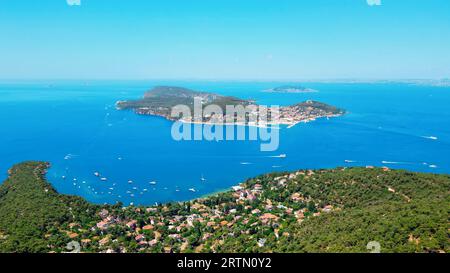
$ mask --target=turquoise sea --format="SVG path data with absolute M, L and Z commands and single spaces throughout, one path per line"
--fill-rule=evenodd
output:
M 159 202 L 187 200 L 231 187 L 246 179 L 263 173 L 310 168 L 331 168 L 339 166 L 362 166 L 371 165 L 425 172 L 450 173 L 450 88 L 391 83 L 364 84 L 358 83 L 306 83 L 302 85 L 319 90 L 319 93 L 287 94 L 264 93 L 260 91 L 288 83 L 276 82 L 235 82 L 127 81 L 60 81 L 14 82 L 0 82 L 0 181 L 5 180 L 10 165 L 27 160 L 49 161 L 52 165 L 47 177 L 60 193 L 79 195 L 93 202 L 99 203 L 152 204 Z M 198 141 L 174 141 L 171 136 L 171 122 L 158 117 L 140 116 L 128 111 L 117 111 L 114 106 L 117 100 L 140 98 L 144 92 L 156 85 L 174 85 L 256 100 L 260 104 L 286 105 L 310 99 L 318 100 L 346 109 L 349 113 L 339 118 L 325 119 L 280 130 L 280 148 L 273 152 L 260 152 L 260 142 L 250 141 L 228 141 L 220 142 Z M 99 172 L 107 181 L 102 181 L 93 172 Z M 287 158 L 273 157 L 285 153 Z

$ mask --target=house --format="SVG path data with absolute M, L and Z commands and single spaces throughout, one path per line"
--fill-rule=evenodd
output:
M 261 191 L 263 188 L 261 184 L 255 184 L 253 188 L 253 189 L 257 191 Z
M 158 240 L 154 239 L 150 241 L 149 240 L 148 245 L 152 247 L 153 246 L 157 244 L 158 242 Z
M 138 242 L 140 242 L 144 240 L 145 240 L 145 236 L 142 234 L 138 234 L 140 235 L 135 236 L 135 240 Z
M 130 221 L 127 223 L 126 224 L 127 227 L 133 229 L 135 229 L 137 224 L 137 221 L 135 220 L 131 220 L 133 221 Z
M 107 245 L 105 244 L 109 243 L 110 239 L 108 236 L 104 238 L 99 241 L 99 245 L 102 246 Z
M 295 202 L 303 201 L 304 199 L 300 193 L 295 193 L 291 195 L 291 199 Z
M 105 218 L 109 215 L 109 211 L 105 209 L 103 209 L 99 212 L 99 216 L 103 219 Z
M 253 214 L 259 214 L 261 211 L 258 209 L 254 209 L 250 212 Z
M 263 215 L 259 217 L 259 218 L 263 224 L 267 224 L 271 222 L 277 222 L 279 218 L 279 217 L 273 214 L 269 213 L 264 213 Z
M 321 210 L 324 212 L 328 213 L 332 211 L 333 207 L 332 205 L 328 205 L 326 206 Z
M 146 225 L 141 229 L 146 230 L 153 230 L 154 228 L 154 226 L 152 225 Z
M 97 228 L 101 229 L 99 230 L 104 230 L 108 228 L 110 226 L 108 222 L 106 221 L 101 221 L 96 224 Z

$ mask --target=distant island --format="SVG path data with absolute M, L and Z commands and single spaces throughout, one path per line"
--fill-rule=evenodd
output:
M 227 191 L 191 201 L 170 203 L 150 206 L 97 205 L 90 203 L 79 197 L 59 194 L 46 179 L 45 174 L 49 165 L 43 162 L 25 162 L 10 168 L 8 179 L 0 185 L 0 253 L 5 252 L 67 252 L 69 243 L 80 245 L 80 252 L 127 253 L 180 253 L 199 252 L 232 253 L 276 252 L 283 253 L 312 252 L 370 252 L 367 246 L 370 241 L 380 242 L 382 252 L 448 252 L 448 210 L 450 179 L 449 175 L 423 174 L 384 168 L 339 168 L 327 170 L 302 170 L 262 175 L 248 180 Z
M 311 93 L 318 92 L 318 90 L 313 89 L 304 87 L 302 86 L 296 86 L 289 85 L 285 86 L 282 86 L 270 89 L 264 90 L 263 91 L 263 92 L 276 93 Z
M 181 121 L 189 123 L 216 124 L 229 124 L 231 119 L 235 125 L 256 125 L 251 122 L 259 119 L 261 108 L 265 108 L 269 113 L 269 118 L 265 124 L 257 124 L 263 126 L 271 124 L 284 125 L 292 126 L 298 123 L 311 121 L 323 117 L 333 117 L 343 115 L 345 110 L 323 103 L 311 100 L 288 106 L 279 107 L 279 114 L 272 113 L 270 108 L 257 105 L 254 101 L 228 96 L 224 96 L 212 93 L 196 91 L 181 87 L 159 86 L 145 93 L 142 99 L 126 101 L 117 101 L 116 108 L 120 110 L 132 110 L 141 115 L 147 115 L 160 116 L 173 121 Z M 195 120 L 193 116 L 183 117 L 171 117 L 172 108 L 178 105 L 185 105 L 193 109 L 196 98 L 201 100 L 201 104 L 203 109 L 209 105 L 218 105 L 222 110 L 223 114 L 215 114 L 208 116 L 202 116 L 200 121 Z M 237 117 L 226 112 L 226 106 L 236 106 L 240 105 L 249 109 L 245 116 Z

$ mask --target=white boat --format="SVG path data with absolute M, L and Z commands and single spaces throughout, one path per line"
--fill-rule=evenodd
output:
M 100 175 L 100 173 L 98 172 L 94 172 L 94 176 L 99 177 Z
M 134 181 L 130 180 L 129 179 L 128 184 L 132 184 L 133 182 Z
M 60 178 L 65 179 L 66 179 L 66 176 L 63 176 Z
M 200 180 L 204 182 L 205 180 L 206 182 L 206 180 L 203 175 L 203 173 L 200 179 Z
M 194 188 L 190 188 L 189 191 L 193 192 L 197 192 L 196 191 Z
M 279 154 L 281 155 L 271 156 L 269 157 L 276 158 L 285 158 L 288 156 L 285 154 Z
M 424 136 L 422 137 L 428 139 L 433 140 L 438 140 L 438 137 L 434 136 Z
M 250 165 L 253 163 L 247 162 L 242 162 L 239 164 L 244 165 Z
M 103 181 L 107 181 L 107 178 L 103 177 L 99 180 Z
M 353 163 L 356 161 L 352 160 L 344 160 L 345 163 Z
M 152 181 L 148 183 L 151 185 L 156 185 L 158 183 L 156 181 Z

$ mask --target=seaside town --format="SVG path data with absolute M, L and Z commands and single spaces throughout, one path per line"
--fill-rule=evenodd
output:
M 123 252 L 221 252 L 227 243 L 227 238 L 243 237 L 251 251 L 271 251 L 267 243 L 274 244 L 281 237 L 287 237 L 291 236 L 285 229 L 290 222 L 302 223 L 307 217 L 317 217 L 324 213 L 340 210 L 339 204 L 328 204 L 312 198 L 299 191 L 301 181 L 313 181 L 315 172 L 310 170 L 275 176 L 264 176 L 245 182 L 233 187 L 230 191 L 188 202 L 172 203 L 151 207 L 129 207 L 113 206 L 103 208 L 96 212 L 97 221 L 83 224 L 75 218 L 56 234 L 46 234 L 49 238 L 53 236 L 65 236 L 69 239 L 79 241 L 83 250 L 108 253 Z M 65 251 L 55 246 L 53 251 Z

